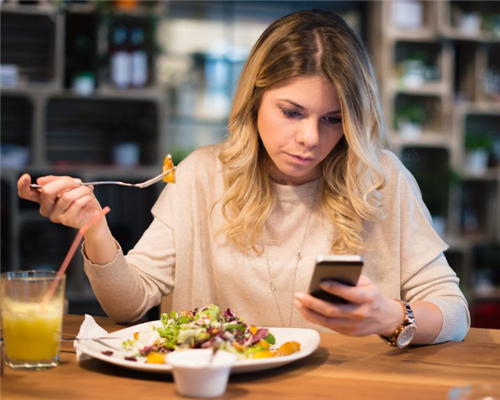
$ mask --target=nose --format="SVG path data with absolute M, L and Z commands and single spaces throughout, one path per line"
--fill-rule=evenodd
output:
M 319 143 L 320 134 L 319 129 L 319 125 L 318 121 L 311 119 L 304 119 L 300 125 L 296 135 L 296 141 L 300 144 L 307 148 L 317 147 Z

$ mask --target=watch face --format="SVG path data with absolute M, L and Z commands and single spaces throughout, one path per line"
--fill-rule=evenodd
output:
M 414 336 L 416 332 L 416 326 L 414 325 L 409 325 L 404 328 L 404 329 L 400 334 L 397 340 L 397 346 L 400 348 L 406 347 L 410 343 Z

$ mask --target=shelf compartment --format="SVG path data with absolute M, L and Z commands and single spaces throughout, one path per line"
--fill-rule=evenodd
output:
M 498 185 L 496 181 L 488 181 L 482 180 L 468 179 L 462 181 L 461 185 L 460 208 L 460 228 L 464 239 L 468 239 L 477 241 L 494 240 L 498 232 L 497 222 L 499 217 L 498 202 Z
M 395 95 L 393 100 L 394 114 L 393 127 L 394 131 L 405 138 L 415 139 L 423 135 L 428 135 L 432 136 L 441 135 L 443 136 L 447 135 L 444 122 L 445 111 L 443 105 L 443 99 L 439 96 L 421 95 L 400 93 Z
M 458 40 L 471 40 L 480 41 L 499 40 L 489 20 L 490 18 L 500 14 L 500 6 L 498 2 L 476 1 L 458 1 L 454 0 L 449 2 L 442 2 L 444 7 L 443 18 L 443 32 L 447 37 Z M 493 19 L 493 24 L 498 23 Z
M 106 24 L 101 23 L 98 35 L 104 39 L 97 50 L 101 58 L 107 60 L 100 70 L 101 78 L 101 87 L 107 90 L 115 89 L 120 90 L 137 89 L 142 90 L 156 86 L 155 56 L 157 51 L 155 33 L 156 19 L 153 14 L 146 15 L 134 14 L 124 14 L 118 13 L 111 16 Z M 113 62 L 115 54 L 118 60 L 114 71 Z
M 455 42 L 455 55 L 454 90 L 456 99 L 461 102 L 474 101 L 478 100 L 478 81 L 477 77 L 480 72 L 477 56 L 478 50 L 478 45 L 473 42 Z
M 492 108 L 500 107 L 500 43 L 457 42 L 455 45 L 455 74 L 454 89 L 456 98 L 460 103 L 475 102 L 482 104 L 490 104 Z
M 466 268 L 466 264 L 465 255 L 463 251 L 454 249 L 449 249 L 444 253 L 450 266 L 454 271 L 457 275 L 460 280 L 459 285 L 462 291 L 466 293 L 469 286 L 470 278 L 468 272 Z
M 31 146 L 31 140 L 33 128 L 33 105 L 30 99 L 20 96 L 9 96 L 1 95 L 1 125 L 2 145 L 13 145 L 27 147 Z
M 12 190 L 12 186 L 5 180 L 1 178 L 1 193 L 0 191 L 1 199 L 0 207 L 1 245 L 1 261 L 2 271 L 8 271 L 12 269 L 12 235 L 11 231 L 12 223 L 12 209 L 13 209 L 11 200 Z
M 71 88 L 74 80 L 78 74 L 87 73 L 92 74 L 95 83 L 94 88 L 98 85 L 98 66 L 97 47 L 98 15 L 94 13 L 80 13 L 76 14 L 72 13 L 68 13 L 66 17 L 65 30 L 65 55 L 64 78 L 64 88 Z
M 476 114 L 466 114 L 464 117 L 464 136 L 462 144 L 466 163 L 464 167 L 464 171 L 474 173 L 477 175 L 495 175 L 494 171 L 500 169 L 500 115 Z M 474 165 L 473 161 L 477 155 L 477 150 L 481 150 L 483 160 L 481 165 Z
M 56 28 L 55 22 L 51 16 L 45 15 L 17 14 L 9 12 L 2 12 L 1 36 L 0 43 L 2 50 L 2 65 L 16 65 L 19 69 L 19 84 L 34 83 L 50 83 L 55 81 L 56 64 L 55 60 Z
M 31 150 L 33 130 L 33 122 L 34 114 L 32 101 L 27 98 L 22 96 L 1 95 L 1 106 L 0 113 L 2 117 L 0 122 L 0 126 L 2 141 L 2 159 L 1 164 L 4 169 L 25 168 L 31 161 L 32 154 Z
M 472 250 L 472 256 L 475 267 L 470 278 L 470 285 L 473 289 L 471 294 L 474 300 L 484 302 L 490 300 L 495 300 L 500 303 L 500 244 L 491 242 L 475 245 Z
M 19 231 L 19 249 L 20 255 L 19 270 L 50 270 L 57 271 L 64 260 L 66 255 L 69 250 L 77 232 L 76 230 L 59 224 L 56 224 L 47 219 L 42 220 L 35 220 L 21 225 Z M 78 270 L 72 267 L 76 260 L 75 257 L 66 271 L 68 291 L 78 284 L 73 277 L 78 278 Z
M 133 143 L 138 147 L 140 154 L 139 163 L 142 167 L 158 164 L 158 124 L 159 112 L 157 103 L 148 101 L 79 99 L 53 98 L 48 102 L 47 109 L 46 142 L 47 149 L 46 153 L 47 161 L 54 166 L 73 166 L 77 165 L 98 166 L 113 165 L 113 147 L 123 143 Z
M 385 28 L 389 36 L 394 38 L 417 39 L 433 38 L 436 34 L 436 8 L 432 1 L 407 1 L 405 2 L 382 2 L 383 6 L 383 19 L 389 22 Z
M 447 232 L 448 222 L 449 190 L 453 180 L 452 173 L 449 168 L 449 161 L 450 157 L 448 149 L 440 148 L 432 148 L 413 146 L 407 146 L 402 149 L 401 160 L 415 178 L 420 188 L 423 200 L 427 207 L 435 222 L 440 221 L 441 226 L 438 228 L 435 223 L 436 230 L 443 238 Z
M 471 327 L 487 329 L 500 329 L 500 320 L 498 317 L 500 314 L 500 287 L 498 287 L 491 296 L 485 298 L 479 297 L 473 299 L 469 306 L 471 318 Z
M 397 77 L 396 84 L 398 89 L 425 90 L 438 92 L 443 91 L 443 87 L 447 77 L 445 73 L 449 69 L 444 69 L 443 62 L 444 45 L 440 42 L 427 42 L 429 43 L 417 42 L 397 41 L 394 47 L 394 68 L 393 75 Z
M 113 235 L 120 244 L 125 254 L 134 247 L 141 237 L 143 233 L 151 223 L 153 218 L 150 210 L 157 200 L 159 192 L 164 186 L 153 186 L 140 190 L 135 190 L 127 187 L 111 186 L 95 186 L 95 194 L 101 205 L 111 207 L 111 212 L 106 216 L 111 231 Z M 109 180 L 108 176 L 96 176 L 95 180 Z M 135 183 L 140 182 L 140 180 L 130 180 L 131 183 Z
M 480 93 L 480 99 L 483 101 L 490 101 L 500 106 L 500 43 L 492 43 L 482 47 L 480 55 L 483 69 L 482 73 L 479 79 Z

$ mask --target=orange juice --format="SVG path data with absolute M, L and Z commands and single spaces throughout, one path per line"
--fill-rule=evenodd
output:
M 59 356 L 64 298 L 65 276 L 57 277 L 55 271 L 14 271 L 0 274 L 0 304 L 5 350 L 5 364 L 13 369 L 28 370 L 35 370 L 56 367 L 59 363 Z
M 40 305 L 19 304 L 15 306 L 3 311 L 2 319 L 3 325 L 3 331 L 7 355 L 9 359 L 21 361 L 33 361 L 57 358 L 59 351 L 62 323 L 62 310 L 59 304 L 48 304 L 44 310 L 40 310 Z

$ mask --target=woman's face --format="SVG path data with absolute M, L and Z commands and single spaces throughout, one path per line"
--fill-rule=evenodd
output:
M 343 130 L 338 96 L 334 85 L 324 78 L 319 76 L 303 76 L 284 80 L 270 87 L 264 94 L 258 109 L 257 124 L 260 137 L 269 156 L 273 163 L 270 174 L 272 180 L 281 184 L 290 185 L 299 185 L 315 180 L 321 176 L 321 169 L 320 164 L 337 144 L 343 135 Z

